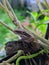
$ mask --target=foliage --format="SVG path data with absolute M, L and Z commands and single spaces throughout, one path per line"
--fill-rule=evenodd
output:
M 42 32 L 43 35 L 45 35 L 45 32 L 46 32 L 46 27 L 47 25 L 44 23 L 47 22 L 49 20 L 49 17 L 47 17 L 47 16 L 43 17 L 43 19 L 41 19 L 39 18 L 42 14 L 41 13 L 33 12 L 31 13 L 31 16 L 32 16 L 32 20 L 31 22 L 33 26 L 34 23 L 35 29 L 37 29 L 38 28 Z M 39 19 L 38 18 L 39 18 Z

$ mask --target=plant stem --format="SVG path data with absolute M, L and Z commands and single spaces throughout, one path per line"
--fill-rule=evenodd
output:
M 25 56 L 21 56 L 17 59 L 16 64 L 17 65 L 19 65 L 19 62 L 24 59 L 30 59 L 35 57 L 44 52 L 44 50 L 42 50 L 37 53 L 31 55 Z

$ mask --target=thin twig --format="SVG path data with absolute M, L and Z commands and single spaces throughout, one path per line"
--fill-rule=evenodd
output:
M 36 1 L 41 12 L 44 10 L 41 4 L 40 0 L 36 0 Z
M 0 24 L 1 24 L 11 31 L 13 32 L 15 31 L 2 21 L 0 19 Z
M 45 0 L 45 1 L 47 8 L 48 9 L 49 9 L 49 5 L 47 1 L 48 0 Z
M 30 65 L 32 65 L 32 63 L 30 59 L 29 60 L 28 58 Z M 31 54 L 28 54 L 30 53 L 26 54 L 27 56 Z
M 9 0 L 6 0 L 7 4 L 7 5 L 12 13 L 14 17 L 15 19 L 16 17 L 16 16 L 9 2 L 7 1 Z
M 18 53 L 14 55 L 14 56 L 7 60 L 5 61 L 9 63 L 16 59 L 21 55 L 23 54 L 23 51 L 22 50 L 18 50 Z M 0 65 L 4 65 L 4 63 L 0 63 Z
M 12 21 L 15 25 L 18 25 L 18 27 L 20 27 L 21 29 L 23 29 L 21 24 L 20 24 L 20 21 L 17 18 L 12 8 L 9 3 L 8 0 L 1 1 L 4 3 L 2 4 L 4 6 L 4 8 L 2 7 L 6 13 L 8 14 L 9 17 L 11 18 Z M 8 4 L 8 7 L 7 7 Z M 9 9 L 10 8 L 10 10 Z M 9 8 L 8 7 L 9 7 Z
M 33 61 L 34 65 L 37 65 L 36 61 L 32 58 L 32 60 L 31 58 L 32 62 L 30 60 L 31 65 L 32 65 L 32 63 Z M 29 53 L 28 51 L 28 55 L 31 55 L 30 51 Z

